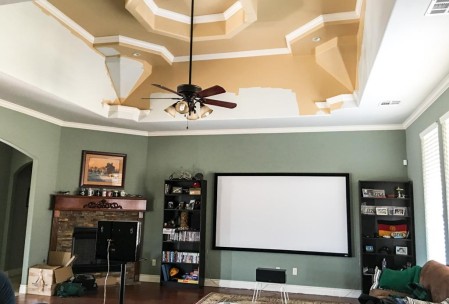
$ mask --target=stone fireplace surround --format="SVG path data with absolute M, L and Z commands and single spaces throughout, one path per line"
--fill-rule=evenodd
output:
M 88 196 L 64 195 L 52 195 L 52 205 L 53 213 L 50 246 L 49 251 L 57 251 L 72 252 L 72 239 L 74 228 L 76 227 L 97 228 L 97 221 L 139 221 L 141 224 L 141 229 L 143 232 L 144 213 L 147 207 L 147 203 L 144 198 L 128 197 L 110 197 Z M 126 283 L 138 282 L 140 271 L 139 262 L 127 263 Z M 141 232 L 139 243 L 140 245 L 143 237 Z M 139 253 L 141 255 L 141 246 L 138 247 Z

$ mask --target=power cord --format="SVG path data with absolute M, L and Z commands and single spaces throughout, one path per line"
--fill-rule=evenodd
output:
M 109 275 L 110 269 L 110 261 L 109 257 L 110 251 L 109 252 L 110 246 L 112 239 L 107 239 L 108 243 L 107 250 L 107 272 L 105 277 L 104 286 L 103 304 L 107 303 L 106 302 L 106 296 L 107 280 Z

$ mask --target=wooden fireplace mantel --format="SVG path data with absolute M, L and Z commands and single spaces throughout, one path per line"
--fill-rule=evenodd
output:
M 56 211 L 108 211 L 121 212 L 132 211 L 145 212 L 147 208 L 147 200 L 141 197 L 112 197 L 90 196 L 68 195 L 52 195 L 52 209 Z

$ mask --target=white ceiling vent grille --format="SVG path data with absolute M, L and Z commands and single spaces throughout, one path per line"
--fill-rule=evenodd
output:
M 431 0 L 431 2 L 425 14 L 426 16 L 445 15 L 449 15 L 449 0 Z
M 399 105 L 400 103 L 400 101 L 398 100 L 392 100 L 390 101 L 383 101 L 379 103 L 379 106 L 386 106 Z

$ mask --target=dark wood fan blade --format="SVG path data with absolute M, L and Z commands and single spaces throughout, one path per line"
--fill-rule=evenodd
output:
M 205 98 L 203 98 L 202 101 L 205 104 L 211 105 L 228 108 L 232 109 L 236 107 L 237 105 L 236 103 L 228 102 L 217 100 Z
M 182 96 L 181 94 L 176 91 L 173 90 L 162 85 L 158 84 L 152 84 L 152 85 L 164 90 L 171 92 L 177 95 Z
M 225 90 L 225 89 L 218 85 L 216 85 L 211 87 L 210 87 L 201 91 L 197 93 L 198 96 L 202 98 L 227 92 Z

